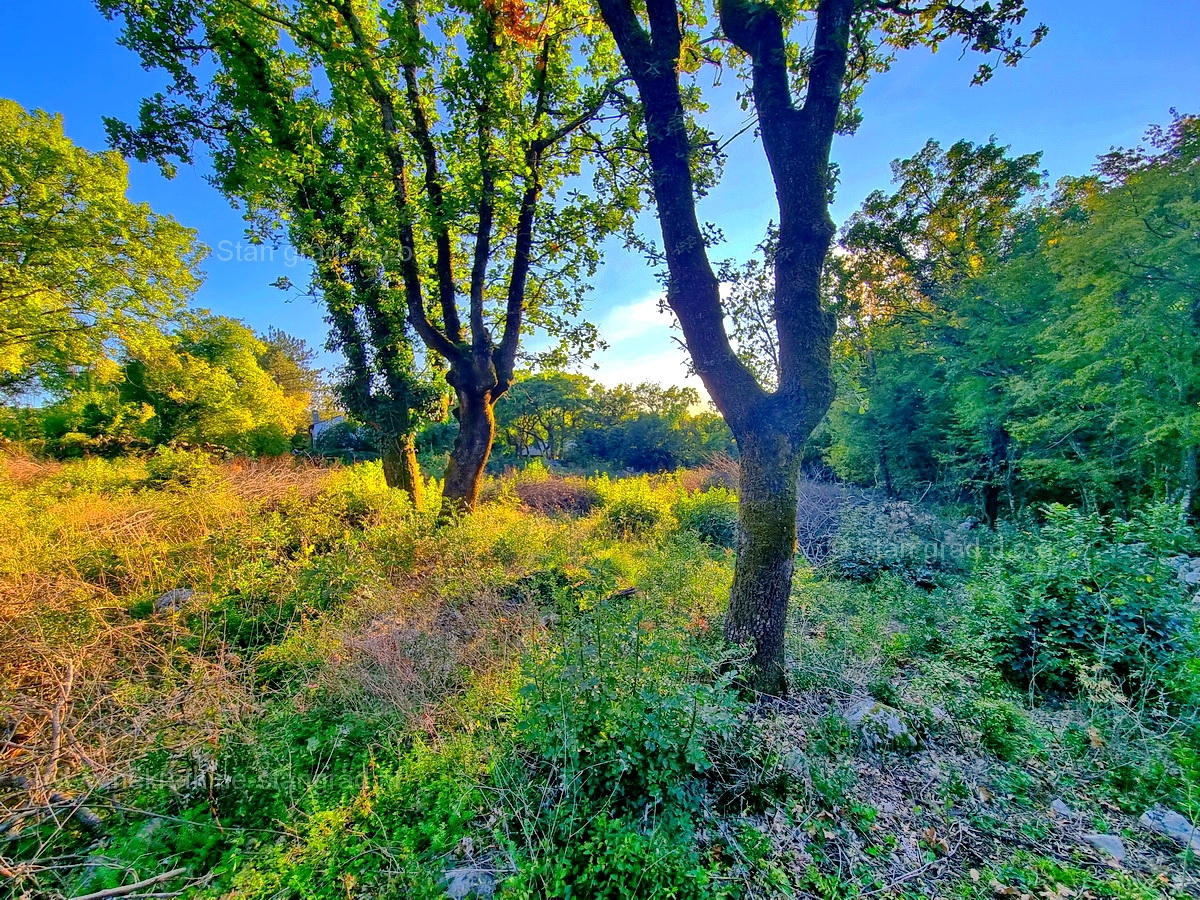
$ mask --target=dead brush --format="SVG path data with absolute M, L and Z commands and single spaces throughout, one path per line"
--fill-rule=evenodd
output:
M 513 486 L 515 493 L 522 505 L 531 510 L 544 514 L 558 514 L 562 513 L 579 516 L 587 515 L 600 501 L 600 495 L 585 479 L 577 476 L 562 477 L 552 475 L 542 478 L 516 480 Z
M 737 459 L 725 453 L 717 453 L 709 457 L 703 471 L 708 472 L 708 478 L 704 486 L 709 487 L 721 486 L 736 492 L 738 488 L 740 465 Z
M 484 588 L 466 601 L 426 600 L 417 603 L 415 594 L 401 590 L 392 610 L 358 623 L 346 623 L 336 642 L 339 646 L 321 680 L 335 696 L 363 696 L 372 705 L 382 701 L 408 717 L 428 719 L 430 709 L 445 708 L 448 699 L 512 667 L 528 646 L 529 637 L 541 628 L 540 612 L 529 603 L 515 603 L 501 597 L 498 591 Z
M 237 458 L 222 466 L 221 470 L 235 494 L 248 503 L 260 503 L 279 499 L 292 493 L 307 501 L 313 499 L 322 489 L 333 465 L 292 457 L 262 459 Z
M 801 478 L 798 483 L 797 498 L 797 547 L 811 566 L 820 567 L 828 561 L 833 552 L 835 540 L 841 526 L 842 515 L 849 501 L 846 489 L 838 484 Z
M 108 593 L 94 588 L 91 598 L 84 600 L 72 589 L 0 622 L 0 753 L 5 774 L 0 779 L 0 836 L 13 840 L 30 831 L 38 836 L 34 857 L 17 860 L 29 875 L 24 886 L 36 893 L 50 890 L 74 851 L 69 831 L 102 834 L 105 820 L 97 811 L 119 804 L 124 789 L 139 782 L 139 764 L 150 750 L 163 751 L 174 760 L 215 753 L 215 748 L 241 729 L 258 705 L 248 672 L 238 658 L 219 653 L 209 657 L 178 652 L 185 635 L 181 626 L 167 619 L 133 621 L 114 605 Z M 55 866 L 42 867 L 42 860 L 57 856 Z
M 36 483 L 60 471 L 63 465 L 56 461 L 37 458 L 30 454 L 16 449 L 9 449 L 0 455 L 0 478 L 23 487 Z

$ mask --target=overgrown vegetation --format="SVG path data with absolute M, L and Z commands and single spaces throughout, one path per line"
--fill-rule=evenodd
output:
M 788 658 L 793 699 L 765 704 L 736 690 L 739 657 L 726 651 L 719 631 L 732 570 L 727 540 L 735 497 L 706 473 L 631 479 L 567 479 L 531 470 L 489 487 L 483 513 L 436 526 L 436 483 L 423 510 L 386 488 L 378 463 L 329 469 L 286 463 L 213 463 L 200 454 L 162 452 L 152 458 L 45 462 L 18 455 L 4 458 L 0 550 L 3 775 L 0 861 L 17 897 L 70 897 L 170 874 L 147 889 L 201 897 L 442 897 L 450 885 L 507 898 L 1005 896 L 1004 892 L 1133 898 L 1183 895 L 1200 885 L 1194 861 L 1135 822 L 1156 803 L 1200 816 L 1195 617 L 1170 558 L 1197 540 L 1169 506 L 1151 508 L 1125 523 L 1058 508 L 1042 527 L 977 540 L 978 548 L 930 578 L 887 557 L 887 547 L 833 538 L 843 561 L 797 578 Z M 937 529 L 861 502 L 838 507 L 843 526 L 888 516 L 897 540 L 919 546 Z M 1123 835 L 1129 852 L 1120 869 L 1105 869 L 1082 835 L 1093 830 Z M 1109 604 L 1108 643 L 1070 644 L 1076 628 L 1095 634 L 1097 602 Z M 1146 622 L 1172 622 L 1168 645 L 1125 613 L 1127 603 Z M 1046 603 L 1056 603 L 1054 641 L 1042 635 Z M 858 554 L 855 579 L 838 574 L 851 552 Z M 1035 633 L 1042 658 L 1020 668 Z M 1069 820 L 1049 810 L 1055 799 L 1071 807 Z

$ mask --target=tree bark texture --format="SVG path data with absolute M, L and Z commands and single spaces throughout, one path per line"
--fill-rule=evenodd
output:
M 737 558 L 724 637 L 732 645 L 751 645 L 750 673 L 746 686 L 761 693 L 780 695 L 786 693 L 786 673 L 784 663 L 784 636 L 796 554 L 797 479 L 801 453 L 785 435 L 777 434 L 762 440 L 748 438 L 739 443 L 740 457 Z
M 424 501 L 424 486 L 416 454 L 414 435 L 410 433 L 398 434 L 385 431 L 380 435 L 383 472 L 388 487 L 401 490 L 408 495 L 414 507 L 420 510 Z
M 467 387 L 456 389 L 458 404 L 457 412 L 459 428 L 445 472 L 442 505 L 440 515 L 443 520 L 474 509 L 477 504 L 485 470 L 495 433 L 494 402 L 491 391 Z

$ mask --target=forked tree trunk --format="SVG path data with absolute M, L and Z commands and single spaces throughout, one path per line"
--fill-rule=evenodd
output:
M 402 434 L 385 432 L 380 435 L 382 464 L 385 481 L 390 488 L 402 490 L 407 493 L 414 507 L 419 509 L 423 506 L 424 496 L 424 487 L 416 454 L 414 436 L 411 432 Z
M 740 468 L 738 495 L 738 549 L 725 633 L 727 642 L 751 647 L 747 687 L 762 693 L 780 696 L 786 693 L 786 673 L 784 663 L 784 633 L 793 575 L 796 547 L 797 480 L 801 453 L 785 435 L 769 435 L 764 439 L 745 435 L 739 442 Z
M 445 519 L 474 509 L 478 501 L 483 476 L 495 434 L 494 405 L 490 391 L 479 391 L 457 388 L 459 430 L 446 468 L 440 517 Z

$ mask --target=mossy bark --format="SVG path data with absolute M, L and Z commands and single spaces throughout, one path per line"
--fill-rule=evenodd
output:
M 751 653 L 745 686 L 760 693 L 782 696 L 787 690 L 784 651 L 784 635 L 796 553 L 797 484 L 800 454 L 786 435 L 770 435 L 765 441 L 742 440 L 739 486 L 738 548 L 725 635 L 729 644 L 748 645 Z
M 460 513 L 472 511 L 477 504 L 487 461 L 489 457 L 495 433 L 494 403 L 491 392 L 457 388 L 459 430 L 446 468 L 440 517 L 444 520 Z
M 410 498 L 415 508 L 421 508 L 424 500 L 424 486 L 416 454 L 414 434 L 410 433 L 399 434 L 386 432 L 381 435 L 381 455 L 385 481 L 389 487 L 404 491 Z

